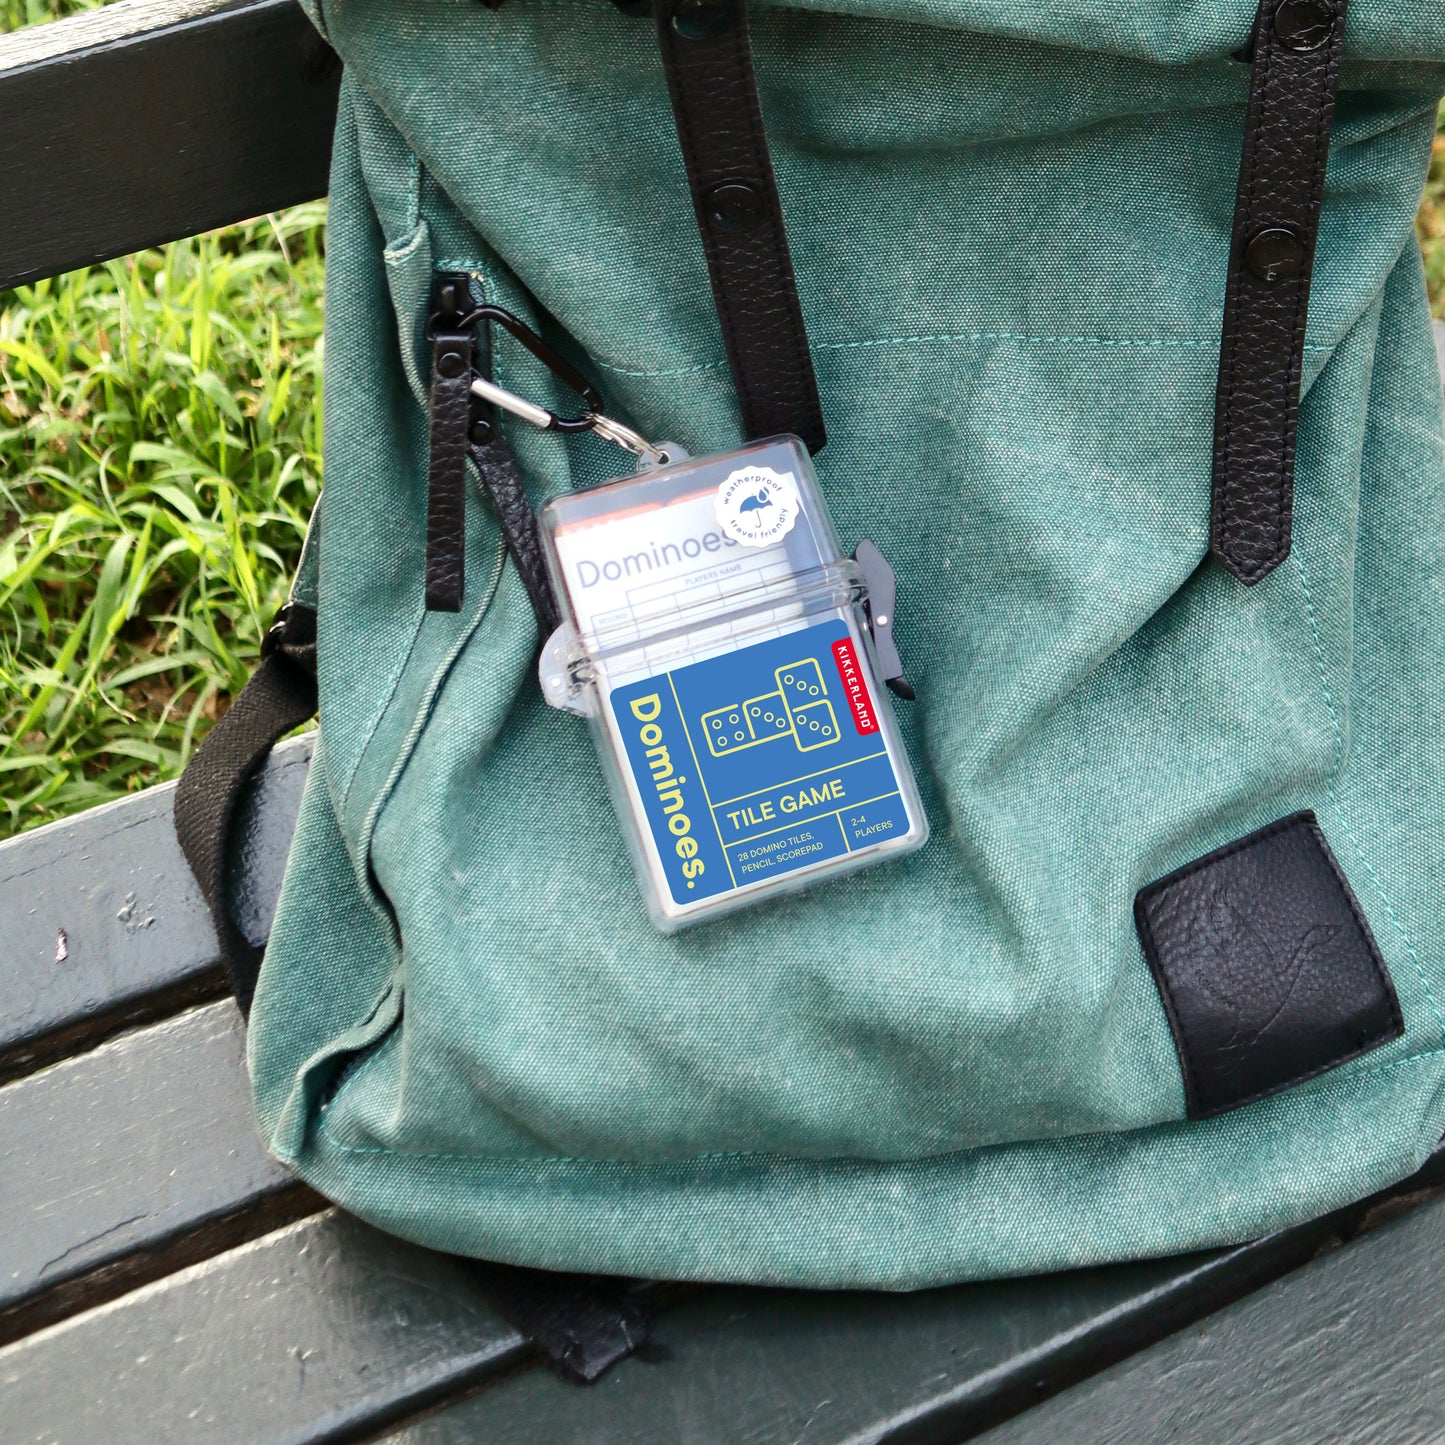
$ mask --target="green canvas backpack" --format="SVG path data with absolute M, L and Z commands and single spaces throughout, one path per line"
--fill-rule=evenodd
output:
M 1416 1170 L 1445 1131 L 1445 462 L 1424 272 L 1412 229 L 1445 76 L 1445 10 L 1435 1 L 1223 0 L 1001 5 L 992 0 L 793 0 L 744 15 L 740 0 L 663 0 L 653 20 L 602 0 L 309 0 L 309 13 L 345 62 L 327 233 L 325 496 L 269 657 L 187 773 L 177 814 L 249 1017 L 249 1059 L 258 1125 L 272 1153 L 349 1211 L 428 1246 L 510 1264 L 641 1277 L 902 1289 L 1184 1251 L 1252 1237 L 1356 1199 Z M 535 666 L 556 602 L 539 567 L 534 508 L 630 469 L 599 435 L 540 427 L 443 387 L 436 360 L 454 334 L 474 376 L 562 416 L 578 372 L 632 428 L 707 457 L 783 432 L 805 441 L 844 548 L 872 538 L 897 572 L 896 641 L 916 700 L 891 703 L 933 833 L 917 853 L 672 934 L 648 921 L 586 725 L 543 701 Z M 224 835 L 241 780 L 319 697 L 319 736 L 265 962 L 224 913 Z

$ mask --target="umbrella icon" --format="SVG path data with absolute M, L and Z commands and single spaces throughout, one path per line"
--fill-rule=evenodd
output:
M 761 513 L 764 508 L 772 507 L 774 502 L 765 488 L 744 499 L 738 508 L 740 517 L 749 513 L 756 514 Z

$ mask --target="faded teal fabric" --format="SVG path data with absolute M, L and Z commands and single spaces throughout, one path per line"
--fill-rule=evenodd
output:
M 585 728 L 538 697 L 533 615 L 479 488 L 468 497 L 466 599 L 459 615 L 423 613 L 425 308 L 433 271 L 457 269 L 571 346 L 630 420 L 697 453 L 739 443 L 740 429 L 651 30 L 602 1 L 317 0 L 314 16 L 346 61 L 329 225 L 324 523 L 319 550 L 321 739 L 251 1020 L 250 1057 L 259 1123 L 272 1150 L 321 1190 L 382 1227 L 444 1249 L 533 1265 L 671 1277 L 903 1287 L 1178 1251 L 1248 1237 L 1361 1196 L 1415 1169 L 1445 1129 L 1445 464 L 1421 260 L 1411 231 L 1445 74 L 1445 10 L 1437 0 L 1353 0 L 1310 319 L 1293 556 L 1249 590 L 1206 559 L 1212 420 L 1223 289 L 1249 71 L 1227 57 L 1249 34 L 1254 1 L 824 0 L 754 13 L 759 81 L 831 439 L 817 467 L 845 543 L 875 537 L 901 574 L 897 633 L 919 701 L 898 708 L 934 831 L 920 855 L 669 937 L 648 924 Z M 1315 1081 L 1222 1118 L 1186 1123 L 1179 1061 L 1130 916 L 1141 884 L 1301 807 L 1314 809 L 1367 914 L 1405 1009 L 1405 1037 Z M 564 440 L 516 425 L 509 432 L 535 499 L 621 471 L 622 454 L 590 438 Z M 505 338 L 496 360 L 503 385 L 546 399 L 549 379 Z

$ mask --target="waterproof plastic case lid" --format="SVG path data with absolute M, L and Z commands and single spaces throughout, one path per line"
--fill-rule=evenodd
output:
M 565 621 L 544 649 L 540 673 L 548 701 L 587 715 L 650 913 L 659 928 L 672 929 L 916 849 L 927 840 L 927 824 L 876 662 L 863 608 L 866 595 L 857 565 L 843 556 L 802 443 L 785 436 L 720 456 L 682 461 L 547 503 L 541 517 L 549 569 Z

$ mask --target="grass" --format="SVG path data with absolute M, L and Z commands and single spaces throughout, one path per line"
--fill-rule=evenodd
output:
M 0 0 L 0 33 L 15 30 L 93 8 L 105 0 Z
M 319 487 L 321 467 L 320 349 L 325 204 L 315 204 L 0 295 L 0 837 L 177 775 L 197 742 L 254 668 L 262 636 L 285 593 Z M 0 0 L 0 32 L 90 8 L 97 0 Z
M 315 204 L 0 295 L 0 834 L 21 830 L 177 775 L 195 745 L 254 668 L 265 627 L 284 598 L 321 476 L 320 354 L 324 205 Z M 1445 317 L 1445 112 L 1443 108 L 1429 186 L 1419 222 L 1436 314 Z M 94 0 L 0 0 L 0 31 L 86 8 Z
M 16 831 L 176 775 L 200 736 L 248 676 L 294 567 L 321 475 L 320 361 L 323 206 L 318 204 L 14 291 L 0 303 L 0 829 Z
M 1433 150 L 1431 167 L 1421 208 L 1417 220 L 1417 228 L 1424 254 L 1433 310 L 1436 317 L 1445 321 L 1445 105 L 1442 105 Z

